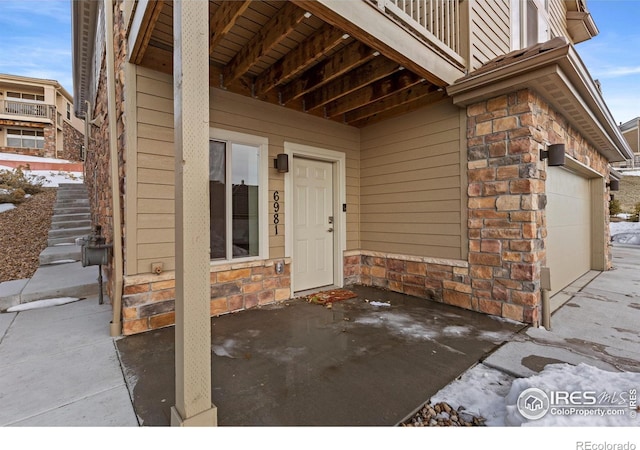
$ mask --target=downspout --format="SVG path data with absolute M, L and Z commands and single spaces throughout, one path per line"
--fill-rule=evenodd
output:
M 122 326 L 121 313 L 123 274 L 122 237 L 120 202 L 118 150 L 116 97 L 115 90 L 115 71 L 114 62 L 115 58 L 114 45 L 114 27 L 113 4 L 112 0 L 103 0 L 105 16 L 106 72 L 107 84 L 107 111 L 109 119 L 109 142 L 110 154 L 112 209 L 113 231 L 113 274 L 115 283 L 112 295 L 113 316 L 110 327 L 110 333 L 112 337 L 121 335 Z

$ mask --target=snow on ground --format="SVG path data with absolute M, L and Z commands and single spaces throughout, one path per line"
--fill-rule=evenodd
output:
M 6 153 L 0 152 L 0 160 L 11 161 L 37 162 L 66 163 L 73 163 L 73 161 L 66 160 L 62 159 L 51 158 L 31 156 L 25 155 L 20 155 L 12 153 Z
M 0 213 L 11 210 L 15 208 L 15 205 L 14 205 L 10 203 L 4 203 L 0 204 Z
M 83 183 L 83 172 L 73 172 L 53 170 L 22 170 L 26 176 L 35 178 L 40 177 L 44 177 L 43 187 L 58 187 L 60 183 Z M 20 155 L 0 152 L 0 160 L 32 162 L 55 163 L 70 163 L 71 161 L 59 159 Z M 15 206 L 11 204 L 0 204 L 0 213 L 14 208 Z M 0 165 L 0 170 L 5 170 L 12 171 L 16 169 L 11 167 Z
M 565 364 L 550 364 L 540 373 L 527 378 L 515 378 L 481 364 L 474 367 L 434 395 L 430 403 L 447 402 L 455 409 L 462 406 L 468 413 L 485 418 L 488 426 L 632 426 L 640 426 L 640 413 L 632 405 L 632 397 L 637 395 L 640 388 L 640 373 L 622 372 L 607 372 L 583 363 L 576 366 Z M 529 388 L 540 389 L 553 398 L 559 392 L 573 393 L 574 402 L 595 403 L 593 406 L 567 405 L 565 401 L 551 401 L 546 414 L 538 420 L 527 420 L 519 411 L 517 406 L 520 395 Z
M 46 308 L 48 307 L 62 305 L 80 300 L 79 298 L 69 297 L 59 297 L 61 298 L 56 298 L 40 300 L 27 303 L 25 303 L 8 308 L 6 312 L 19 312 L 36 309 Z
M 619 233 L 628 232 L 640 232 L 640 222 L 610 222 L 610 230 L 612 236 Z

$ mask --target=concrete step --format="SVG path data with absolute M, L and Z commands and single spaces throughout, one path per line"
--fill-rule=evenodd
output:
M 97 282 L 98 276 L 98 266 L 93 266 L 83 267 L 79 261 L 74 263 L 49 265 L 40 267 L 26 285 L 20 295 L 20 302 L 25 303 L 38 300 L 61 297 L 85 297 L 91 295 L 95 295 L 99 293 L 99 286 Z
M 83 236 L 91 233 L 91 226 L 85 227 L 78 227 L 62 229 L 54 229 L 50 230 L 48 234 L 49 238 L 59 238 L 73 236 Z
M 52 222 L 51 226 L 51 230 L 58 230 L 62 229 L 91 227 L 91 220 L 70 220 L 64 221 Z
M 16 305 L 20 304 L 20 294 L 21 292 L 29 281 L 29 279 L 18 279 L 20 280 L 15 280 L 0 282 L 0 311 L 4 311 L 9 308 Z
M 58 246 L 48 247 L 40 253 L 39 259 L 40 265 L 57 264 L 80 261 L 81 259 L 81 247 L 77 245 L 70 245 L 68 246 Z
M 57 200 L 55 204 L 56 207 L 66 207 L 85 206 L 89 206 L 89 202 L 88 199 L 84 198 L 79 198 L 81 199 L 73 199 Z
M 53 211 L 54 215 L 74 214 L 79 213 L 90 213 L 89 207 L 87 206 L 78 206 L 76 207 L 54 207 Z
M 88 198 L 87 194 L 85 193 L 58 193 L 56 197 L 57 202 L 61 201 L 74 200 L 87 200 Z
M 74 214 L 60 214 L 52 216 L 52 224 L 60 222 L 67 222 L 76 220 L 81 221 L 90 220 L 90 213 L 78 213 Z
M 86 235 L 91 234 L 88 232 L 80 235 L 64 237 L 48 238 L 47 243 L 48 247 L 57 246 L 75 245 L 76 239 L 81 237 L 85 237 Z

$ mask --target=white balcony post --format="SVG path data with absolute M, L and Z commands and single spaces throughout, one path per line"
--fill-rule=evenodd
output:
M 176 322 L 175 331 L 176 403 L 171 412 L 171 422 L 173 426 L 217 426 L 217 411 L 211 400 L 211 356 L 209 222 L 208 180 L 209 104 L 209 23 L 209 2 L 185 0 L 173 1 L 174 48 L 175 196 Z

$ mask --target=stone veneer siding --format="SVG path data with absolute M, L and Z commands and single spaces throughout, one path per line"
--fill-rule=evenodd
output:
M 549 144 L 565 143 L 567 154 L 608 179 L 608 162 L 563 117 L 555 111 L 535 92 L 525 89 L 471 105 L 467 108 L 468 186 L 468 230 L 469 246 L 468 261 L 443 260 L 425 257 L 385 254 L 366 250 L 346 252 L 344 259 L 344 283 L 370 285 L 532 324 L 539 323 L 541 311 L 540 277 L 542 268 L 546 263 L 546 164 L 539 160 L 539 150 Z M 608 234 L 605 238 L 606 268 L 612 265 Z M 607 212 L 609 193 L 603 192 L 603 200 Z
M 107 86 L 106 71 L 106 61 L 104 56 L 101 63 L 100 75 L 94 108 L 91 117 L 104 117 L 100 127 L 90 126 L 89 147 L 86 151 L 85 161 L 86 181 L 90 201 L 92 217 L 92 225 L 101 225 L 107 243 L 113 242 L 113 202 L 111 186 L 111 163 L 109 143 L 109 126 Z M 125 238 L 124 227 L 124 195 L 125 173 L 125 139 L 124 110 L 124 66 L 126 59 L 126 43 L 124 37 L 123 17 L 120 8 L 122 1 L 114 2 L 114 27 L 115 77 L 118 163 L 119 167 L 119 187 L 121 216 L 122 220 L 119 225 L 122 230 L 123 243 Z M 106 288 L 107 293 L 110 297 L 114 289 L 113 260 L 103 267 L 107 279 Z
M 58 152 L 58 158 L 74 161 L 81 161 L 82 151 L 82 147 L 84 144 L 84 135 L 68 123 L 63 121 L 63 150 Z
M 211 316 L 217 316 L 262 305 L 286 300 L 290 298 L 290 261 L 281 259 L 243 263 L 227 264 L 211 266 L 211 289 L 210 312 Z M 123 334 L 129 335 L 160 328 L 175 324 L 175 272 L 167 272 L 159 275 L 145 275 L 126 277 L 123 298 Z M 284 270 L 282 274 L 275 274 L 275 262 L 284 261 Z
M 0 126 L 4 128 L 9 128 L 13 127 L 20 128 L 34 128 L 43 131 L 44 137 L 44 148 L 40 149 L 34 148 L 28 148 L 0 146 L 0 152 L 41 157 L 48 157 L 52 158 L 56 156 L 55 154 L 56 144 L 55 139 L 56 135 L 54 126 L 41 123 L 26 122 L 4 119 L 0 121 Z
M 540 284 L 541 269 L 546 263 L 546 164 L 539 159 L 539 150 L 549 144 L 565 143 L 567 154 L 606 177 L 608 173 L 607 161 L 570 125 L 566 119 L 555 111 L 535 92 L 525 89 L 472 105 L 467 108 L 468 168 L 468 227 L 472 309 L 534 324 L 539 323 L 541 303 Z M 603 203 L 608 195 L 603 193 Z

